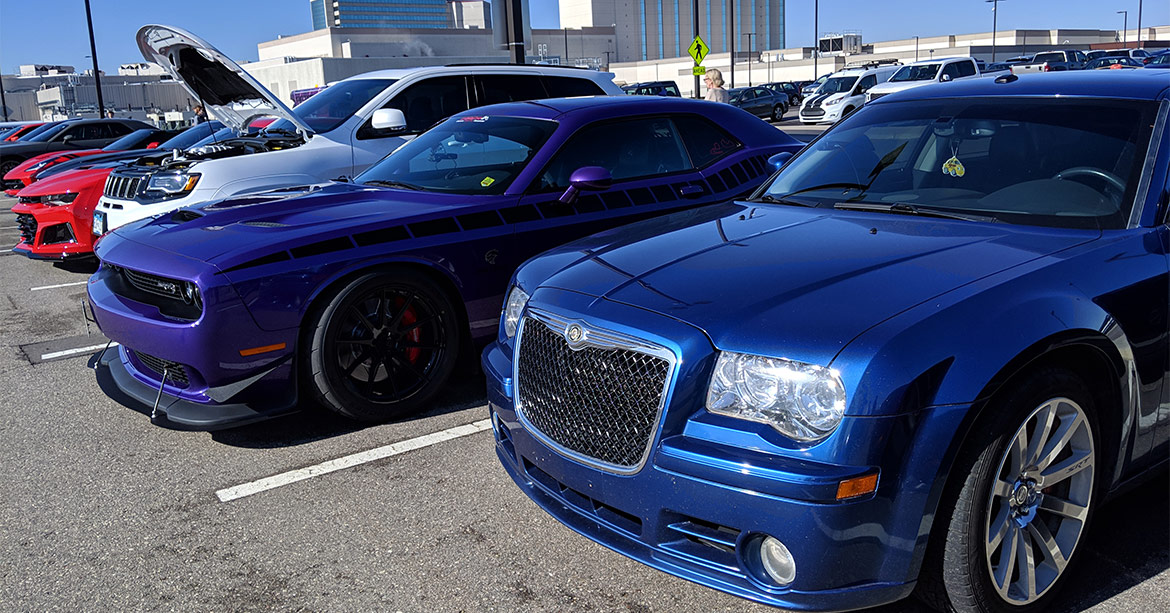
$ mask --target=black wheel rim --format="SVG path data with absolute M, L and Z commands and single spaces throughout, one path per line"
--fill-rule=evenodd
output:
M 335 315 L 328 344 L 329 362 L 335 376 L 355 395 L 374 404 L 391 404 L 408 399 L 430 384 L 448 348 L 443 314 L 430 299 L 413 289 L 388 285 L 368 290 L 355 300 L 351 301 Z

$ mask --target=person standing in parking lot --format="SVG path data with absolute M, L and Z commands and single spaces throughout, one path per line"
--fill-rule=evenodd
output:
M 206 112 L 202 105 L 198 105 L 194 107 L 193 111 L 195 115 L 195 123 L 198 124 L 203 123 L 208 121 L 208 117 Z
M 728 91 L 723 88 L 724 81 L 720 70 L 711 68 L 705 72 L 704 81 L 708 89 L 705 100 L 726 103 L 730 102 Z

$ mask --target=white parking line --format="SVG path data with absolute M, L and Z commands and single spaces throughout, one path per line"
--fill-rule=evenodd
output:
M 37 291 L 49 289 L 53 289 L 67 287 L 82 285 L 85 285 L 89 281 L 80 281 L 78 282 L 73 282 L 53 285 L 36 287 L 30 288 L 30 291 Z
M 86 353 L 96 351 L 104 348 L 108 345 L 104 344 L 95 345 L 47 353 L 41 355 L 41 361 L 45 361 L 57 358 L 62 357 Z M 110 347 L 118 346 L 119 343 L 115 342 L 109 344 Z
M 459 426 L 335 459 L 311 466 L 282 473 L 247 483 L 219 490 L 215 493 L 221 502 L 227 502 L 322 475 L 423 448 L 490 429 L 490 420 L 486 419 Z

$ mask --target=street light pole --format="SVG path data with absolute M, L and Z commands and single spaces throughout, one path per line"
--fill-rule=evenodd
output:
M 919 36 L 915 36 L 915 61 L 916 63 L 919 59 Z
M 693 0 L 692 5 L 693 40 L 698 38 L 700 29 L 699 22 L 699 0 Z M 696 74 L 694 77 L 694 85 L 693 94 L 695 99 L 701 98 L 700 91 L 700 77 Z M 710 41 L 708 41 L 709 46 Z
M 104 106 L 103 97 L 98 66 L 98 58 L 96 52 L 96 47 L 89 0 L 85 0 L 85 5 L 93 65 L 93 74 L 95 82 L 97 96 L 98 116 L 100 118 L 104 116 Z
M 1123 25 L 1122 38 L 1123 48 L 1127 47 L 1127 27 L 1128 11 L 1122 10 L 1116 12 L 1119 14 L 1123 14 Z
M 9 116 L 5 98 L 4 93 L 2 79 L 2 69 L 0 69 L 0 112 L 2 112 L 3 117 L 3 121 L 9 121 Z
M 1140 49 L 1141 45 L 1141 35 L 1142 13 L 1142 0 L 1139 0 L 1138 3 L 1137 28 L 1137 45 Z
M 993 22 L 992 45 L 991 63 L 996 61 L 996 48 L 997 28 L 998 6 L 998 2 L 1004 0 L 985 0 L 986 3 L 993 3 Z
M 727 12 L 728 28 L 727 38 L 730 49 L 730 88 L 735 88 L 735 43 L 736 39 L 735 32 L 735 22 L 736 18 L 735 11 L 735 0 L 728 0 L 727 4 L 728 8 Z
M 755 36 L 755 32 L 748 32 L 743 34 L 748 38 L 748 49 L 749 53 L 748 62 L 748 86 L 752 87 L 752 77 L 751 73 L 752 69 L 752 64 L 751 60 L 753 53 L 753 37 Z

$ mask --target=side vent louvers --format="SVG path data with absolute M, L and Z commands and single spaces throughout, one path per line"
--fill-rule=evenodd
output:
M 329 239 L 294 248 L 289 250 L 294 258 L 301 258 L 314 256 L 352 248 L 353 244 L 348 237 L 337 237 L 339 238 Z
M 378 229 L 360 233 L 353 235 L 354 242 L 360 247 L 409 239 L 410 235 L 404 226 L 393 226 L 391 227 Z
M 460 231 L 458 225 L 453 218 L 441 218 L 409 224 L 409 228 L 412 234 L 416 237 L 424 237 L 451 233 Z

